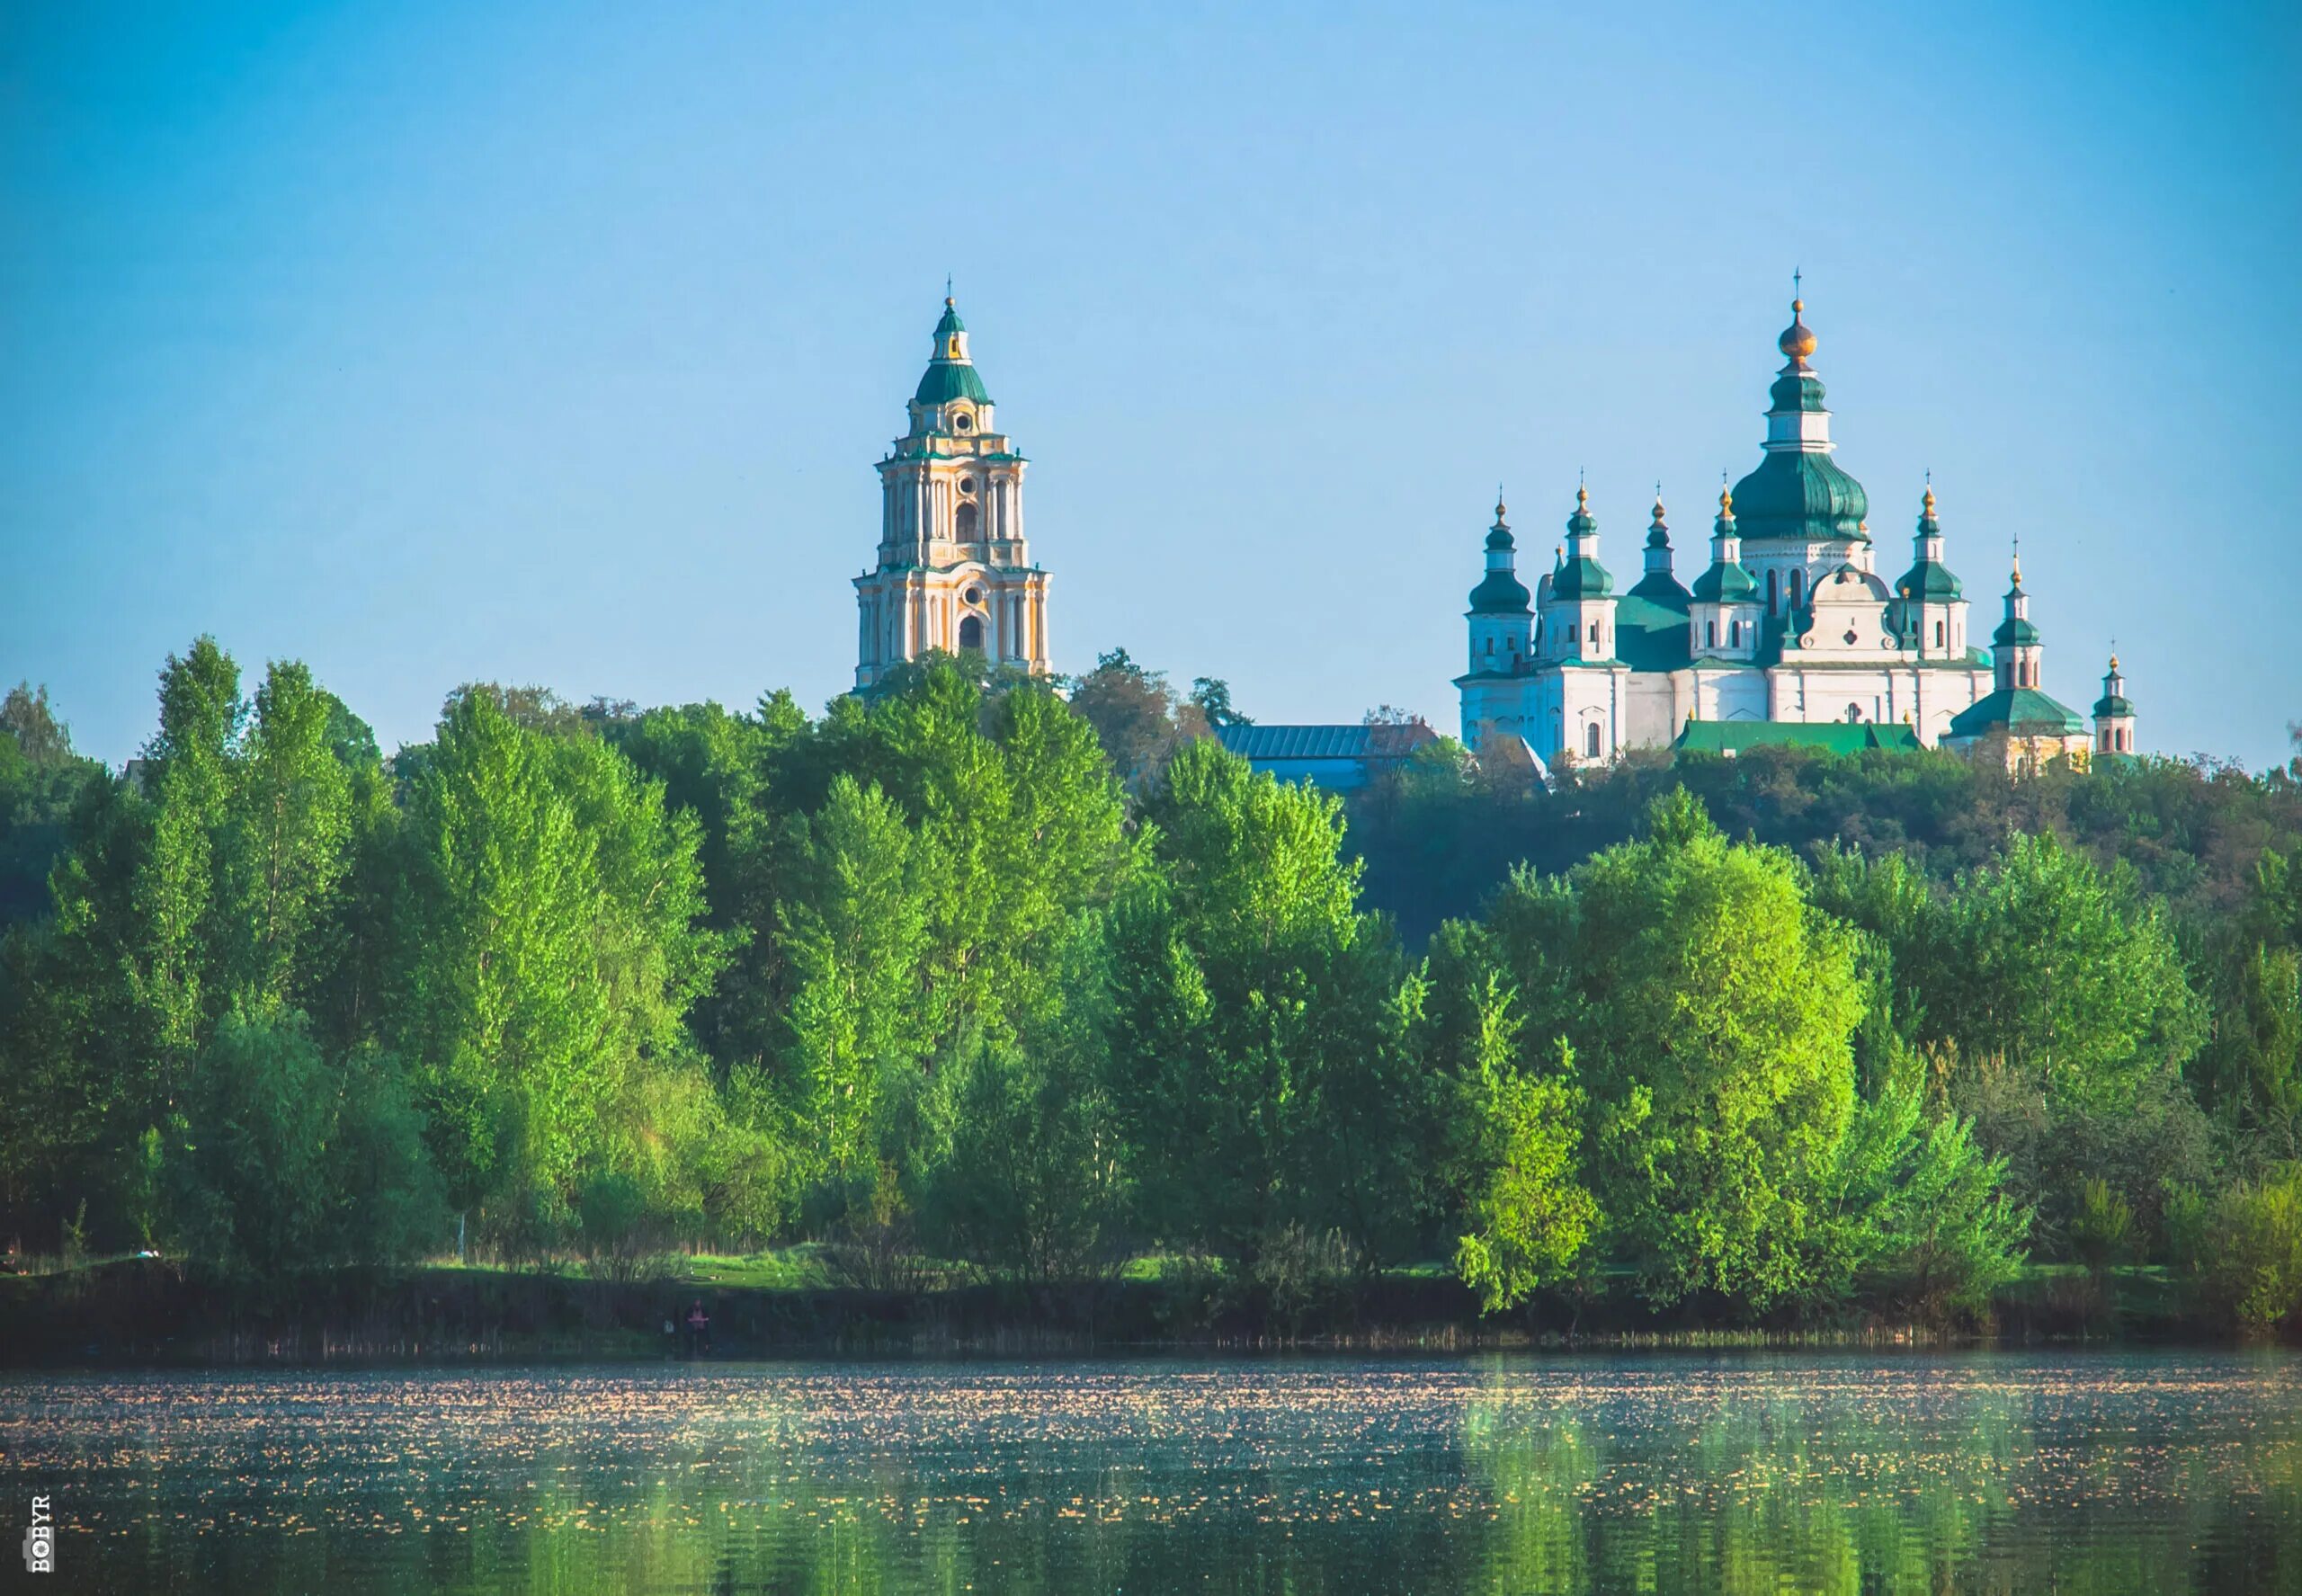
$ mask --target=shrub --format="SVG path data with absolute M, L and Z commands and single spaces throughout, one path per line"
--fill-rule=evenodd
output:
M 2168 1202 L 2169 1226 L 2175 1248 L 2205 1305 L 2250 1330 L 2265 1331 L 2294 1319 L 2302 1308 L 2302 1164 L 2288 1164 L 2257 1182 L 2239 1181 L 2209 1199 L 2190 1187 L 2177 1189 Z

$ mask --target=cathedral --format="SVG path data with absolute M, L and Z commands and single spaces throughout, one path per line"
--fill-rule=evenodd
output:
M 1598 523 L 1581 489 L 1552 568 L 1530 591 L 1517 575 L 1514 538 L 1500 502 L 1486 539 L 1486 574 L 1469 596 L 1468 670 L 1458 678 L 1464 741 L 1483 761 L 1603 762 L 1627 748 L 1672 745 L 1726 752 L 1771 742 L 1842 748 L 1939 745 L 1983 749 L 2023 764 L 2133 752 L 2133 710 L 2113 657 L 2091 736 L 2080 716 L 2043 691 L 2040 640 L 2017 559 L 1987 651 L 1969 638 L 1968 601 L 1946 560 L 1946 541 L 1930 485 L 1920 504 L 1908 568 L 1889 585 L 1878 574 L 1864 487 L 1835 462 L 1823 383 L 1809 362 L 1818 342 L 1794 298 L 1792 323 L 1778 341 L 1786 362 L 1772 385 L 1761 464 L 1719 498 L 1706 564 L 1690 586 L 1680 582 L 1660 495 L 1646 529 L 1640 578 L 1623 592 L 1600 557 Z
M 2041 640 L 2017 559 L 1987 649 L 1969 637 L 1968 601 L 1951 569 L 1931 485 L 1922 495 L 1908 566 L 1890 585 L 1879 575 L 1864 487 L 1835 462 L 1823 383 L 1809 362 L 1818 342 L 1794 298 L 1759 466 L 1720 495 L 1706 564 L 1691 585 L 1681 583 L 1660 494 L 1646 528 L 1640 578 L 1623 592 L 1600 557 L 1598 522 L 1581 488 L 1554 564 L 1530 592 L 1518 575 L 1515 540 L 1501 502 L 1486 539 L 1485 575 L 1469 594 L 1468 668 L 1458 679 L 1464 744 L 1484 762 L 1535 766 L 1608 761 L 1630 748 L 1670 746 L 1726 753 L 1772 743 L 1841 749 L 1953 746 L 2029 766 L 2134 753 L 2134 711 L 2114 656 L 2089 727 L 2041 685 Z M 1031 560 L 1022 517 L 1025 459 L 1001 432 L 954 302 L 947 293 L 927 367 L 907 406 L 908 428 L 878 463 L 883 511 L 875 566 L 854 578 L 859 607 L 858 691 L 869 691 L 898 664 L 935 650 L 979 653 L 993 664 L 1048 674 L 1047 572 Z M 1331 784 L 1348 785 L 1394 753 L 1369 753 L 1366 727 L 1260 727 L 1251 759 Z
M 932 650 L 980 652 L 991 662 L 1045 674 L 1048 668 L 1046 621 L 1047 572 L 1031 563 L 1023 531 L 1022 486 L 1026 460 L 996 429 L 993 403 L 971 359 L 967 330 L 947 293 L 928 366 L 907 406 L 908 428 L 877 466 L 881 481 L 882 524 L 875 567 L 854 578 L 859 607 L 858 691 L 868 691 L 895 665 Z

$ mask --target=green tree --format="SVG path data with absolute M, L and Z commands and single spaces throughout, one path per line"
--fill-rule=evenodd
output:
M 835 780 L 823 811 L 800 829 L 792 894 L 781 904 L 782 955 L 794 977 L 790 1014 L 789 1065 L 794 1105 L 824 1167 L 837 1174 L 876 1164 L 879 1112 L 890 1074 L 915 1069 L 934 1039 L 923 1012 L 923 963 L 928 951 L 928 905 L 917 866 L 918 849 L 899 807 L 877 788 L 843 776 Z
M 424 1151 L 421 1123 L 397 1069 L 388 1060 L 362 1053 L 331 1065 L 296 1017 L 252 1019 L 235 1014 L 228 1017 L 202 1054 L 163 1164 L 162 1183 L 169 1198 L 163 1226 L 174 1245 L 227 1273 L 273 1277 L 345 1264 L 390 1262 L 412 1255 L 439 1239 L 439 1192 Z
M 411 788 L 400 850 L 404 870 L 387 1030 L 394 1048 L 412 1062 L 430 1115 L 433 1153 L 455 1203 L 486 1206 L 502 1235 L 536 1240 L 564 1221 L 580 1164 L 607 1154 L 608 1111 L 643 1065 L 674 1063 L 685 1057 L 684 1011 L 716 972 L 722 942 L 700 923 L 703 907 L 694 817 L 666 811 L 661 790 L 597 738 L 525 727 L 486 692 L 454 700 Z
M 1401 1161 L 1419 1133 L 1405 1039 L 1404 972 L 1387 926 L 1355 913 L 1356 863 L 1343 859 L 1341 806 L 1308 788 L 1280 785 L 1208 741 L 1182 748 L 1147 809 L 1161 876 L 1144 880 L 1120 901 L 1111 921 L 1111 1091 L 1149 1226 L 1165 1239 L 1246 1255 L 1291 1225 L 1316 1233 L 1342 1226 L 1362 1248 L 1387 1244 L 1413 1197 Z
M 2180 1068 L 2199 1045 L 2202 1018 L 2163 910 L 2143 898 L 2130 869 L 2101 869 L 2048 834 L 2017 834 L 1994 864 L 1961 876 L 1949 895 L 1949 939 L 1954 956 L 1933 966 L 1929 1030 L 1968 1058 L 2000 1057 L 2018 1070 L 2038 1072 L 2062 1098 L 2110 1105 L 2131 1101 L 2137 1079 L 2153 1068 Z
M 1601 852 L 1561 882 L 1516 876 L 1489 916 L 1505 968 L 1526 998 L 1530 1038 L 1568 1039 L 1590 1101 L 1587 1145 L 1615 1246 L 1638 1272 L 1641 1291 L 1658 1303 L 1713 1290 L 1762 1307 L 1807 1288 L 1822 1198 L 1854 1103 L 1851 1038 L 1864 1008 L 1851 932 L 1807 903 L 1801 869 L 1780 850 L 1730 844 L 1682 790 L 1655 804 L 1648 837 Z

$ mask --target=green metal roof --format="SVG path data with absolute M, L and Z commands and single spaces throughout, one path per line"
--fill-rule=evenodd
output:
M 1694 583 L 1691 597 L 1709 602 L 1736 602 L 1752 600 L 1757 592 L 1756 584 L 1742 565 L 1717 560 Z
M 2085 728 L 2079 714 L 2042 691 L 2028 688 L 1997 689 L 1953 718 L 1947 732 L 1952 737 L 1979 737 L 1999 729 L 2059 735 L 2083 734 Z
M 1744 541 L 1772 539 L 1869 541 L 1862 526 L 1868 513 L 1867 495 L 1860 483 L 1837 466 L 1826 453 L 1786 450 L 1766 455 L 1759 466 L 1735 486 L 1731 495 Z
M 1762 746 L 1803 747 L 1842 755 L 1874 748 L 1913 753 L 1923 747 L 1911 726 L 1832 722 L 1812 724 L 1755 720 L 1710 721 L 1691 718 L 1673 745 L 1676 749 L 1724 754 Z
M 2040 639 L 2040 633 L 2036 625 L 2025 618 L 2009 617 L 2002 622 L 1993 634 L 1993 643 L 2002 647 L 2037 645 Z
M 1681 590 L 1673 595 L 1657 594 L 1644 584 L 1617 601 L 1614 618 L 1614 655 L 1637 672 L 1668 672 L 1685 667 L 1691 660 L 1687 595 Z
M 1611 575 L 1595 558 L 1583 557 L 1570 560 L 1564 560 L 1555 568 L 1552 578 L 1552 595 L 1560 600 L 1602 599 L 1613 592 L 1613 582 Z
M 1468 595 L 1471 611 L 1480 613 L 1529 613 L 1530 594 L 1525 585 L 1508 571 L 1495 570 L 1487 573 L 1482 581 Z
M 2105 695 L 2094 703 L 2092 712 L 2097 718 L 2132 718 L 2136 713 L 2135 708 L 2129 700 L 2119 695 Z
M 963 398 L 977 404 L 990 404 L 991 400 L 976 370 L 970 362 L 948 361 L 940 358 L 932 361 L 923 377 L 914 397 L 915 402 L 923 406 L 938 406 Z

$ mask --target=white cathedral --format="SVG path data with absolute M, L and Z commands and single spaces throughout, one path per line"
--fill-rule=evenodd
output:
M 1464 741 L 1482 760 L 1603 762 L 1626 748 L 1672 745 L 1726 752 L 1771 742 L 1842 747 L 1937 745 L 1991 748 L 2021 763 L 2133 753 L 2134 715 L 2113 657 L 2091 736 L 2079 716 L 2042 691 L 2040 639 L 2017 562 L 1989 652 L 1969 642 L 1967 602 L 1948 565 L 1931 486 L 1923 496 L 1909 567 L 1890 587 L 1878 575 L 1864 488 L 1834 462 L 1823 383 L 1807 362 L 1817 343 L 1795 299 L 1792 323 L 1778 342 L 1788 361 L 1771 387 L 1762 461 L 1720 499 L 1707 566 L 1689 588 L 1678 581 L 1660 496 L 1646 531 L 1642 577 L 1622 593 L 1598 556 L 1597 522 L 1581 489 L 1555 564 L 1530 593 L 1516 575 L 1514 540 L 1500 503 L 1486 539 L 1486 575 L 1469 595 L 1468 669 L 1458 680 Z
M 1604 762 L 1630 748 L 1670 745 L 1725 753 L 1773 742 L 1844 749 L 1943 745 L 2001 752 L 2013 764 L 2133 753 L 2135 715 L 2113 656 L 2090 734 L 2079 716 L 2042 691 L 2040 638 L 2017 566 L 1987 652 L 1968 640 L 1968 604 L 1947 564 L 1932 487 L 1924 495 L 1909 567 L 1890 588 L 1877 574 L 1864 488 L 1834 461 L 1823 384 L 1807 362 L 1817 343 L 1794 299 L 1760 466 L 1720 497 L 1708 566 L 1690 588 L 1677 581 L 1663 504 L 1655 504 L 1639 581 L 1621 593 L 1598 556 L 1597 522 L 1581 489 L 1555 565 L 1530 593 L 1516 575 L 1514 540 L 1500 502 L 1486 541 L 1486 575 L 1469 595 L 1468 670 L 1458 679 L 1464 744 L 1483 762 L 1536 765 Z M 1023 459 L 996 428 L 993 403 L 969 354 L 968 333 L 947 293 L 928 366 L 908 404 L 908 429 L 878 464 L 883 509 L 876 566 L 854 578 L 859 607 L 858 691 L 869 691 L 897 665 L 934 650 L 978 652 L 992 664 L 1047 674 L 1047 571 L 1032 562 L 1022 528 Z M 1313 757 L 1367 773 L 1365 727 L 1231 727 L 1259 767 Z M 1351 784 L 1321 764 L 1316 780 Z

